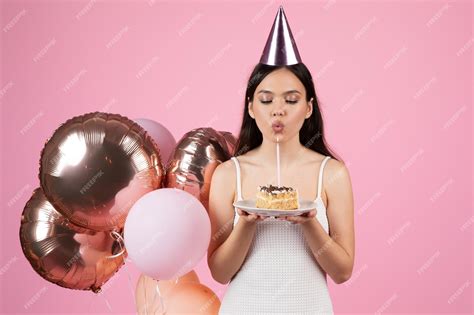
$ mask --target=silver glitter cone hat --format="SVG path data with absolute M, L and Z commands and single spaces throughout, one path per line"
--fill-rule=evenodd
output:
M 299 63 L 302 63 L 297 47 L 283 9 L 283 6 L 280 6 L 274 21 L 272 28 L 261 56 L 260 63 L 270 65 L 291 65 Z

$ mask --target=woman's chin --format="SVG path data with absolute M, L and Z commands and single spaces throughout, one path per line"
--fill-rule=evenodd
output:
M 276 143 L 276 142 L 280 142 L 280 143 L 285 141 L 285 136 L 283 132 L 274 132 L 272 136 L 272 141 Z

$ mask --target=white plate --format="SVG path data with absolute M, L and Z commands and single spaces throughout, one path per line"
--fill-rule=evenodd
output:
M 303 200 L 299 200 L 300 207 L 298 209 L 288 210 L 268 209 L 255 207 L 256 201 L 254 200 L 240 200 L 242 201 L 237 201 L 233 203 L 234 206 L 243 210 L 249 213 L 253 213 L 261 215 L 272 216 L 286 215 L 289 216 L 296 216 L 310 211 L 316 209 L 316 202 L 314 201 Z

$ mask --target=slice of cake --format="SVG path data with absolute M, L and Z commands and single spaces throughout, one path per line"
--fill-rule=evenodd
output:
M 292 187 L 280 186 L 275 186 L 270 184 L 265 186 L 258 186 L 256 197 L 256 208 L 276 209 L 285 210 L 291 210 L 299 208 L 298 195 L 298 191 Z

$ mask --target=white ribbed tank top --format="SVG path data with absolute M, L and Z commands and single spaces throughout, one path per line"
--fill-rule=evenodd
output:
M 240 269 L 229 282 L 226 292 L 221 302 L 219 315 L 240 314 L 333 314 L 333 308 L 327 284 L 326 273 L 318 264 L 306 242 L 303 232 L 300 225 L 276 219 L 272 217 L 257 223 L 255 235 L 246 257 Z M 326 156 L 320 166 L 316 201 L 317 205 L 317 213 L 316 218 L 328 234 L 329 229 L 325 206 L 321 197 L 323 172 L 324 167 L 330 156 Z M 242 200 L 240 167 L 237 157 L 232 157 L 236 167 L 238 200 Z M 235 208 L 234 217 L 234 226 L 238 223 L 239 216 Z

